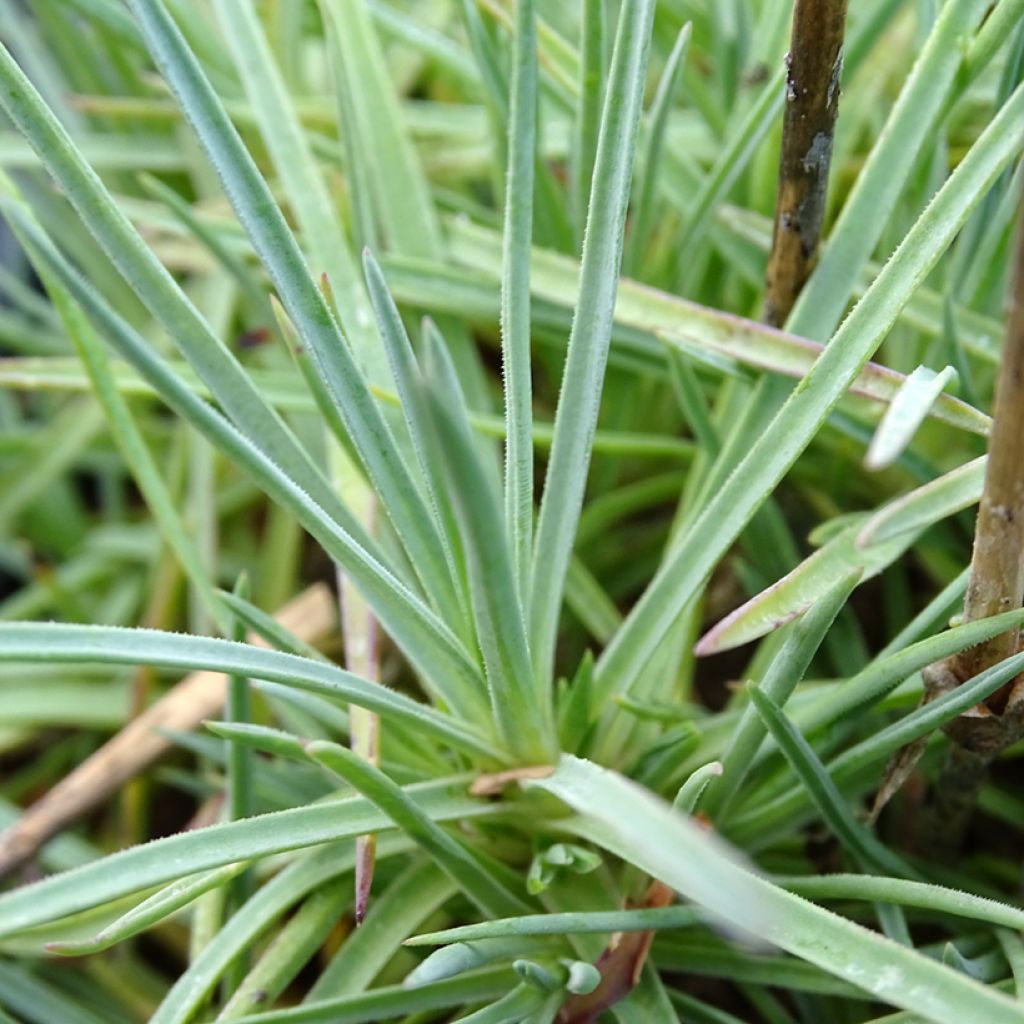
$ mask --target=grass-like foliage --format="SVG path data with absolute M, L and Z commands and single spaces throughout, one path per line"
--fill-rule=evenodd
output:
M 1022 652 L 1024 243 L 1014 259 L 1024 137 L 1024 2 L 976 0 L 708 0 L 0 0 L 0 827 L 0 1020 L 34 1024 L 443 1021 L 547 1024 L 1024 1022 L 1021 867 Z M 972 565 L 973 507 L 983 501 Z

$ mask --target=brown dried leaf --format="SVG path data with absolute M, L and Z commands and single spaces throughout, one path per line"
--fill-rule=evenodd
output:
M 599 985 L 588 995 L 573 995 L 563 1005 L 558 1018 L 560 1024 L 592 1024 L 609 1008 L 629 994 L 639 981 L 655 934 L 653 930 L 640 932 L 616 933 L 596 964 L 602 976 Z M 675 901 L 675 892 L 659 881 L 653 881 L 649 887 L 640 907 L 666 907 Z

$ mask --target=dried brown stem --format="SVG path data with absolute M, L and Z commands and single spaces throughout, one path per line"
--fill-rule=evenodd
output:
M 339 568 L 337 574 L 346 669 L 351 672 L 373 682 L 380 682 L 380 631 L 373 611 L 349 577 Z M 352 705 L 349 714 L 351 749 L 372 765 L 380 766 L 380 717 L 372 711 Z M 376 833 L 356 837 L 355 882 L 355 921 L 360 925 L 366 916 L 375 869 L 376 855 Z M 374 494 L 350 467 L 346 472 L 336 474 L 342 479 L 351 476 L 347 484 L 342 483 L 342 493 L 370 535 L 374 531 L 376 504 Z
M 96 806 L 127 781 L 139 773 L 171 747 L 171 743 L 159 730 L 191 730 L 222 709 L 227 694 L 227 677 L 221 673 L 200 670 L 187 676 L 149 709 L 142 713 L 24 812 L 17 822 L 0 835 L 0 876 L 10 872 L 32 857 L 44 843 Z M 321 641 L 337 629 L 334 603 L 328 588 L 319 583 L 302 592 L 274 616 L 280 624 L 311 644 Z M 262 638 L 250 634 L 248 643 L 267 647 Z
M 812 271 L 817 253 L 823 219 L 839 94 L 847 0 L 795 0 L 790 53 L 787 57 L 788 73 L 778 191 L 772 249 L 767 272 L 764 320 L 775 327 L 783 326 L 800 291 Z
M 977 520 L 969 586 L 966 593 L 964 619 L 971 622 L 1020 607 L 1024 586 L 1024 207 L 1022 203 L 1011 283 L 1010 311 L 997 384 L 985 482 Z M 1017 630 L 1002 634 L 959 655 L 954 669 L 961 680 L 969 679 L 1016 652 L 1020 641 Z M 1009 693 L 1000 694 L 988 704 L 997 712 Z
M 1024 590 L 1024 201 L 1019 208 L 1016 245 L 1010 285 L 1010 308 L 996 391 L 985 483 L 977 520 L 970 579 L 965 600 L 965 620 L 973 621 L 1021 607 Z M 951 854 L 959 850 L 989 767 L 1002 750 L 1024 737 L 1024 676 L 1019 676 L 985 701 L 943 727 L 952 744 L 933 791 L 930 812 L 924 819 L 924 841 Z M 946 679 L 945 687 L 958 685 L 1016 653 L 1021 648 L 1019 630 L 1013 629 L 965 651 L 944 666 L 935 666 L 925 679 Z

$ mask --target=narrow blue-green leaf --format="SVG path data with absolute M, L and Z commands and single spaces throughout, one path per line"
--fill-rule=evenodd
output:
M 230 882 L 246 867 L 245 862 L 228 865 L 185 878 L 162 889 L 146 899 L 89 939 L 77 941 L 60 941 L 47 944 L 48 951 L 63 956 L 82 956 L 105 950 L 161 922 L 205 893 Z
M 775 123 L 784 101 L 785 69 L 780 67 L 760 89 L 759 95 L 741 120 L 731 131 L 692 202 L 687 202 L 687 221 L 681 236 L 675 243 L 682 256 L 680 278 L 685 282 L 695 264 L 692 255 L 698 251 L 708 230 L 712 215 L 740 174 L 746 168 L 760 144 Z
M 392 959 L 398 946 L 417 925 L 448 901 L 459 889 L 430 859 L 415 859 L 380 895 L 376 896 L 361 927 L 348 937 L 312 986 L 304 1000 L 306 1004 L 355 995 L 367 989 L 375 977 Z
M 306 387 L 306 393 L 301 396 L 319 414 L 324 428 L 323 435 L 334 440 L 349 457 L 352 462 L 358 465 L 359 457 L 333 396 L 285 310 L 275 295 L 269 295 L 270 312 L 288 352 Z M 274 370 L 275 376 L 280 377 L 280 371 Z
M 276 682 L 352 703 L 407 723 L 467 751 L 493 758 L 497 753 L 485 738 L 457 719 L 378 684 L 368 682 L 329 663 L 224 640 L 152 630 L 52 623 L 0 623 L 0 662 L 59 663 L 93 662 L 105 664 L 142 664 L 189 671 L 203 669 L 226 672 Z
M 901 878 L 915 873 L 901 857 L 878 840 L 863 824 L 858 821 L 821 762 L 803 736 L 783 713 L 776 702 L 761 689 L 750 685 L 748 690 L 752 704 L 818 808 L 826 823 L 839 840 L 865 867 L 883 871 Z
M 239 723 L 228 721 L 210 721 L 205 723 L 205 727 L 212 733 L 236 744 L 243 745 L 273 756 L 308 762 L 309 758 L 305 750 L 304 741 L 294 734 L 277 728 L 249 723 Z
M 663 70 L 647 120 L 640 161 L 641 173 L 635 190 L 634 209 L 626 260 L 627 272 L 634 275 L 640 266 L 644 246 L 648 245 L 657 192 L 656 188 L 669 113 L 682 66 L 685 60 L 692 33 L 692 22 L 687 22 L 680 31 Z
M 1024 669 L 1024 652 L 1011 657 L 928 703 L 917 708 L 897 721 L 850 748 L 829 763 L 827 770 L 838 786 L 854 777 L 870 765 L 877 765 L 880 769 L 885 760 L 903 746 L 925 736 L 986 698 Z M 761 803 L 737 821 L 729 834 L 747 836 L 763 833 L 766 821 L 776 820 L 781 815 L 791 822 L 795 813 L 805 807 L 807 794 L 802 786 L 771 801 Z
M 271 615 L 259 608 L 240 594 L 226 591 L 220 591 L 220 596 L 231 612 L 253 632 L 261 637 L 278 650 L 316 660 L 327 660 L 319 650 L 298 637 Z
M 250 751 L 242 744 L 229 743 L 227 755 L 227 789 L 229 814 L 232 821 L 252 816 L 254 805 L 253 782 L 253 764 Z M 227 721 L 242 725 L 250 723 L 253 716 L 251 685 L 246 676 L 238 674 L 229 676 L 227 698 L 225 708 Z M 235 617 L 230 639 L 238 643 L 246 643 L 247 627 L 244 621 Z M 248 593 L 248 577 L 243 573 L 236 584 L 235 594 L 244 600 Z M 244 893 L 242 886 L 236 886 L 240 893 Z
M 7 304 L 28 318 L 51 329 L 56 329 L 59 321 L 57 316 L 50 302 L 28 283 L 22 280 L 21 267 L 0 267 L 0 291 L 3 295 Z
M 625 220 L 638 124 L 643 96 L 654 7 L 652 0 L 626 0 L 620 11 L 615 49 L 606 90 L 581 266 L 580 291 L 569 341 L 536 537 L 531 579 L 530 626 L 534 671 L 539 678 L 549 679 L 566 575 L 583 497 L 611 334 Z
M 768 667 L 757 688 L 780 706 L 784 705 L 805 673 L 829 629 L 861 577 L 858 571 L 842 576 L 821 594 L 814 606 L 791 630 Z M 708 797 L 709 812 L 717 822 L 724 817 L 731 801 L 739 791 L 752 766 L 752 761 L 765 734 L 765 730 L 752 705 L 744 709 L 723 754 L 721 778 L 713 782 Z
M 326 273 L 344 331 L 354 346 L 360 363 L 371 379 L 386 385 L 387 379 L 379 379 L 383 354 L 373 328 L 368 298 L 347 241 L 340 215 L 328 192 L 307 135 L 302 126 L 251 0 L 218 0 L 214 5 L 275 169 L 295 216 L 316 273 Z
M 1024 666 L 1024 652 L 1010 657 L 961 685 L 920 707 L 846 751 L 828 766 L 830 773 L 837 781 L 856 767 L 884 757 L 899 748 L 925 735 L 979 703 L 1016 675 Z
M 374 190 L 375 208 L 390 248 L 410 255 L 435 256 L 441 247 L 441 235 L 425 175 L 405 129 L 405 122 L 365 0 L 318 0 L 325 23 L 332 31 L 328 37 L 337 48 L 333 56 L 335 74 L 343 76 L 356 116 L 356 124 L 348 129 L 356 132 L 374 172 L 369 182 Z
M 970 569 L 969 564 L 951 581 L 880 650 L 876 656 L 875 663 L 883 661 L 893 655 L 902 651 L 915 642 L 924 634 L 931 633 L 953 614 L 954 609 L 959 607 L 969 579 Z
M 465 82 L 468 87 L 479 88 L 480 76 L 473 61 L 464 48 L 442 32 L 430 26 L 423 20 L 417 20 L 410 11 L 400 11 L 379 0 L 368 0 L 367 6 L 381 34 L 403 42 L 423 55 L 437 62 L 439 66 Z
M 117 387 L 102 343 L 89 322 L 57 279 L 40 264 L 38 270 L 73 342 L 91 382 L 94 394 L 103 408 L 113 437 L 132 472 L 134 478 L 162 532 L 208 611 L 222 630 L 227 628 L 228 618 L 194 542 L 177 511 L 174 500 L 127 403 Z M 31 245 L 26 235 L 21 241 L 31 254 Z
M 829 874 L 820 876 L 774 877 L 773 881 L 790 891 L 810 899 L 847 899 L 879 901 L 972 919 L 1019 931 L 1024 929 L 1024 911 L 1017 907 L 991 899 L 943 886 L 905 879 L 856 874 Z
M 810 340 L 762 326 L 748 331 L 693 331 L 687 337 L 664 330 L 657 332 L 664 341 L 685 356 L 698 359 L 718 372 L 734 376 L 746 367 L 796 378 L 805 376 L 820 355 L 823 346 Z M 908 379 L 901 373 L 869 361 L 849 388 L 852 394 L 863 395 L 891 405 Z M 954 396 L 940 393 L 925 410 L 925 415 L 935 417 L 976 434 L 986 434 L 991 425 L 988 416 Z
M 476 0 L 458 0 L 459 13 L 469 45 L 475 61 L 492 121 L 497 126 L 508 120 L 509 108 L 509 87 L 503 64 L 494 39 L 485 26 Z
M 326 31 L 329 58 L 340 98 L 352 115 L 346 127 L 349 151 L 359 166 L 359 180 L 369 185 L 373 205 L 381 230 L 381 241 L 386 249 L 403 255 L 436 261 L 446 246 L 423 165 L 410 137 L 405 109 L 401 106 L 366 0 L 318 0 Z M 463 324 L 452 323 L 443 325 L 465 389 L 475 407 L 488 408 L 488 396 L 479 356 Z
M 225 921 L 214 942 L 207 945 L 167 991 L 149 1024 L 191 1024 L 221 979 L 230 972 L 232 963 L 242 954 L 258 945 L 262 936 L 304 898 L 326 883 L 341 876 L 351 877 L 355 856 L 355 843 L 349 840 L 329 843 L 295 857 L 281 870 L 272 875 L 234 915 Z M 378 853 L 384 859 L 409 852 L 412 846 L 406 838 L 392 831 L 380 837 Z
M 377 320 L 412 445 L 438 525 L 452 579 L 468 615 L 468 598 L 465 579 L 465 555 L 453 505 L 452 495 L 445 485 L 443 469 L 444 453 L 431 443 L 431 428 L 420 369 L 408 335 L 378 263 L 368 249 L 364 252 L 363 261 L 369 295 Z
M 423 960 L 406 976 L 405 986 L 414 988 L 443 979 L 451 978 L 494 962 L 505 961 L 532 955 L 557 953 L 566 949 L 564 941 L 542 936 L 527 942 L 521 937 L 514 936 L 510 938 L 489 938 L 475 942 L 455 943 L 438 948 Z
M 822 694 L 794 712 L 794 720 L 803 732 L 808 733 L 830 722 L 840 720 L 857 709 L 879 700 L 906 679 L 930 664 L 936 663 L 1002 632 L 1015 627 L 1024 620 L 1024 611 L 1016 611 L 959 625 L 878 658 L 827 694 Z
M 716 456 L 720 449 L 721 443 L 718 429 L 713 421 L 689 355 L 676 348 L 670 348 L 667 353 L 672 387 L 681 411 L 694 437 L 709 456 Z
M 89 383 L 77 360 L 58 356 L 10 357 L 0 361 L 0 388 L 76 392 L 88 392 Z M 684 464 L 692 461 L 696 450 L 693 442 L 665 434 L 598 429 L 594 434 L 593 452 L 647 459 L 668 460 Z M 297 379 L 289 378 L 277 370 L 254 369 L 251 375 L 270 402 L 283 411 L 310 413 L 324 412 L 320 404 L 305 391 Z M 115 361 L 112 366 L 117 386 L 122 393 L 152 398 L 159 393 L 137 373 L 123 363 Z M 504 421 L 501 417 L 470 411 L 469 418 L 474 431 L 486 438 L 504 439 L 505 434 Z M 181 360 L 168 362 L 175 373 L 194 393 L 207 399 L 211 397 L 209 390 Z M 534 448 L 542 451 L 550 449 L 553 437 L 553 424 L 535 421 L 533 427 Z M 397 407 L 403 404 L 396 393 L 374 388 L 375 396 L 384 404 Z
M 289 478 L 283 470 L 242 434 L 237 431 L 172 372 L 146 342 L 100 300 L 18 208 L 5 205 L 8 218 L 15 219 L 40 256 L 91 317 L 117 351 L 132 363 L 171 407 L 203 433 L 217 447 L 252 474 L 269 495 L 294 514 L 297 519 L 360 584 L 382 622 L 414 663 L 423 669 L 425 683 L 432 688 L 440 685 L 444 700 L 471 720 L 481 720 L 486 713 L 480 674 L 452 633 L 398 580 Z
M 507 748 L 527 763 L 547 763 L 553 755 L 556 741 L 548 689 L 531 672 L 530 648 L 499 498 L 472 436 L 462 393 L 442 342 L 433 330 L 426 331 L 427 399 L 435 432 L 446 455 L 444 469 L 463 537 L 477 634 L 485 664 L 493 717 Z
M 308 754 L 365 796 L 391 821 L 423 849 L 484 914 L 498 916 L 529 912 L 529 905 L 506 887 L 503 882 L 457 840 L 423 812 L 407 794 L 381 771 L 341 745 L 318 741 L 307 745 Z
M 236 1020 L 250 1011 L 274 1002 L 299 972 L 316 954 L 333 929 L 351 897 L 351 885 L 344 877 L 330 880 L 316 889 L 273 938 L 251 970 L 246 975 L 218 1015 L 220 1021 Z
M 990 10 L 981 27 L 972 41 L 963 59 L 963 77 L 969 82 L 974 80 L 989 63 L 1001 47 L 1011 38 L 1013 31 L 1024 17 L 1024 2 L 1020 0 L 1007 0 Z
M 532 1014 L 544 1001 L 544 995 L 533 987 L 524 983 L 516 986 L 495 1002 L 476 1011 L 457 1017 L 453 1024 L 532 1024 Z
M 704 922 L 701 912 L 691 907 L 674 905 L 666 907 L 602 911 L 585 911 L 527 915 L 453 927 L 438 931 L 420 934 L 407 939 L 404 944 L 408 946 L 439 946 L 460 942 L 468 943 L 498 937 L 584 934 L 685 928 Z
M 798 378 L 805 376 L 822 352 L 822 344 L 702 305 L 624 278 L 617 291 L 612 354 L 641 361 L 645 367 L 664 372 L 663 343 L 723 375 L 749 378 L 747 367 Z M 501 236 L 489 228 L 462 219 L 448 221 L 453 254 L 463 268 L 458 293 L 453 293 L 442 308 L 465 309 L 469 302 L 465 271 L 483 272 L 496 283 L 500 279 Z M 534 310 L 537 318 L 546 312 L 548 301 L 563 311 L 578 301 L 580 269 L 578 262 L 560 253 L 535 247 L 532 254 L 531 288 L 535 297 Z M 453 285 L 450 275 L 441 275 L 422 265 L 390 261 L 389 268 L 397 291 L 406 283 L 410 299 L 427 304 L 438 302 Z M 906 378 L 893 369 L 868 361 L 848 390 L 888 403 Z M 986 434 L 990 426 L 989 416 L 951 395 L 941 394 L 931 411 L 931 416 L 976 434 Z M 484 305 L 487 287 L 481 282 L 473 291 L 480 315 L 493 317 L 494 302 Z M 978 326 L 979 337 L 989 337 L 987 328 Z
M 59 55 L 48 45 L 36 19 L 27 16 L 14 0 L 3 0 L 0 4 L 0 17 L 5 27 L 5 41 L 16 54 L 27 75 L 36 85 L 48 106 L 56 113 L 63 124 L 77 133 L 82 133 L 84 126 L 82 115 L 69 101 L 66 75 L 60 67 Z
M 885 544 L 903 535 L 913 537 L 929 526 L 976 504 L 981 497 L 988 457 L 981 456 L 888 503 L 870 516 L 861 528 L 856 543 L 862 547 Z
M 123 896 L 188 875 L 240 861 L 306 848 L 391 828 L 391 821 L 363 797 L 350 797 L 182 833 L 141 845 L 0 895 L 0 934 L 11 935 L 115 900 Z M 410 787 L 409 794 L 428 815 L 437 820 L 455 820 L 487 814 L 493 806 L 465 796 L 466 779 L 448 780 Z
M 110 171 L 179 172 L 185 169 L 186 155 L 172 139 L 155 136 L 138 136 L 128 139 L 123 136 L 94 132 L 81 134 L 76 141 L 76 150 L 93 169 Z M 23 139 L 13 131 L 0 131 L 0 164 L 10 171 L 35 170 L 41 165 L 48 168 L 47 159 L 30 139 Z
M 915 951 L 902 946 L 785 891 L 751 873 L 702 832 L 649 793 L 616 774 L 565 756 L 553 776 L 529 783 L 561 798 L 580 815 L 576 829 L 721 917 L 852 984 L 880 1000 L 913 1011 L 938 1024 L 957 1024 L 980 1017 L 993 1024 L 1021 1024 L 1020 1006 L 998 992 L 977 983 Z
M 621 624 L 622 616 L 615 604 L 596 578 L 578 556 L 572 556 L 566 578 L 565 603 L 599 643 L 607 643 Z
M 225 242 L 224 237 L 210 226 L 180 194 L 151 175 L 144 175 L 140 182 L 145 191 L 164 204 L 196 238 L 209 250 L 211 254 L 232 277 L 241 292 L 252 304 L 253 308 L 270 320 L 271 316 L 267 294 L 249 271 L 237 252 Z
M 701 799 L 710 784 L 723 775 L 723 764 L 719 761 L 712 761 L 694 770 L 680 787 L 673 802 L 673 809 L 685 814 L 694 814 Z
M 533 219 L 534 166 L 536 155 L 537 117 L 537 78 L 536 33 L 532 0 L 522 0 L 517 4 L 512 66 L 510 108 L 508 124 L 508 162 L 505 201 L 501 311 L 501 330 L 506 431 L 505 460 L 505 515 L 521 602 L 525 603 L 529 592 L 533 523 L 533 470 L 530 287 L 530 259 Z
M 835 581 L 855 572 L 862 581 L 876 576 L 901 556 L 917 534 L 902 534 L 884 543 L 865 546 L 857 542 L 861 522 L 857 521 L 844 529 L 778 581 L 730 613 L 703 636 L 694 649 L 698 655 L 705 656 L 733 648 L 758 638 L 807 612 L 831 590 Z
M 174 92 L 207 155 L 221 179 L 225 191 L 273 282 L 284 306 L 326 382 L 361 461 L 381 499 L 381 505 L 408 550 L 413 569 L 440 612 L 454 622 L 458 607 L 432 517 L 358 366 L 349 343 L 337 325 L 320 290 L 311 275 L 282 214 L 215 92 L 160 0 L 133 0 L 132 7 L 155 62 Z
M 251 382 L 236 359 L 219 340 L 137 232 L 51 112 L 42 101 L 5 48 L 0 45 L 0 103 L 37 152 L 49 172 L 73 204 L 80 217 L 134 291 L 158 319 L 230 416 L 278 465 L 287 466 L 298 483 L 368 548 L 372 547 L 330 489 L 324 477 Z
M 571 179 L 570 196 L 572 203 L 572 219 L 578 238 L 582 241 L 598 143 L 604 76 L 606 6 L 603 0 L 583 0 L 581 7 L 580 76 L 578 89 L 579 97 L 575 114 L 570 169 Z
M 1003 953 L 1010 967 L 1013 977 L 1018 1000 L 1024 1001 L 1024 941 L 1017 932 L 1004 928 L 999 928 L 996 935 Z
M 409 1014 L 449 1009 L 498 998 L 514 984 L 516 977 L 510 966 L 502 965 L 439 981 L 412 989 L 400 984 L 376 988 L 369 992 L 240 1018 L 237 1024 L 372 1024 Z

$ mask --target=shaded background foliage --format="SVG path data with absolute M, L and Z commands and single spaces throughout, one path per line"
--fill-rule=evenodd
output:
M 370 0 L 136 3 L 0 0 L 0 37 L 141 240 L 120 229 L 70 167 L 35 107 L 19 126 L 16 70 L 4 72 L 4 214 L 28 246 L 41 282 L 5 233 L 0 271 L 0 620 L 143 627 L 202 636 L 255 634 L 314 661 L 300 664 L 141 634 L 103 633 L 101 665 L 86 659 L 89 633 L 15 627 L 0 635 L 0 749 L 5 823 L 16 818 L 194 667 L 237 671 L 225 728 L 189 732 L 224 702 L 208 692 L 161 736 L 166 755 L 101 784 L 68 816 L 84 820 L 41 849 L 13 858 L 0 970 L 0 1004 L 19 1020 L 348 1019 L 448 1019 L 498 999 L 478 1020 L 584 1020 L 609 1005 L 619 1020 L 872 1021 L 888 1002 L 935 1020 L 1019 1019 L 1021 1011 L 995 991 L 1020 972 L 1018 746 L 1006 748 L 983 787 L 959 858 L 930 856 L 919 827 L 947 740 L 917 707 L 924 667 L 1018 623 L 1020 616 L 945 628 L 962 604 L 994 387 L 1005 323 L 1020 174 L 1022 3 L 872 1 L 850 10 L 821 258 L 781 335 L 760 324 L 777 197 L 792 6 L 767 2 L 397 3 Z M 464 790 L 481 771 L 555 760 L 556 748 L 616 769 L 717 830 L 780 883 L 754 891 L 726 848 L 594 766 L 566 759 L 552 779 L 472 798 Z M 590 922 L 583 936 L 555 918 L 547 939 L 499 923 L 427 959 L 406 937 L 488 918 L 617 910 L 629 904 L 641 915 Z M 204 412 L 144 377 L 130 351 L 164 355 L 187 395 L 212 396 L 252 446 L 240 456 L 228 428 L 196 429 Z M 874 828 L 862 820 L 890 756 L 915 736 L 930 736 L 922 763 Z M 116 949 L 72 961 L 42 954 L 43 941 L 71 954 L 125 912 Z M 276 632 L 267 618 L 316 583 L 315 607 Z M 68 881 L 19 890 L 37 875 L 89 863 L 79 896 Z M 868 927 L 849 934 L 790 897 L 793 890 Z M 754 948 L 699 916 L 715 913 L 788 951 Z M 182 843 L 106 863 L 101 854 L 181 832 Z M 245 375 L 201 368 L 201 352 L 230 353 Z M 282 499 L 275 465 L 322 504 Z M 963 711 L 1014 676 L 1013 659 L 987 678 Z M 365 687 L 319 666 L 322 656 L 388 688 Z M 358 561 L 370 549 L 412 598 Z M 145 278 L 147 249 L 181 287 Z M 234 124 L 258 174 L 232 148 L 221 115 Z M 206 839 L 189 828 L 256 815 Z M 940 884 L 1005 902 L 959 904 Z M 332 818 L 327 796 L 362 792 Z M 619 927 L 638 937 L 601 956 Z M 878 978 L 888 955 L 907 976 Z M 416 970 L 424 989 L 391 988 Z M 275 1013 L 304 999 L 308 1018 Z M 275 433 L 273 408 L 300 444 Z M 355 360 L 341 360 L 337 320 Z

